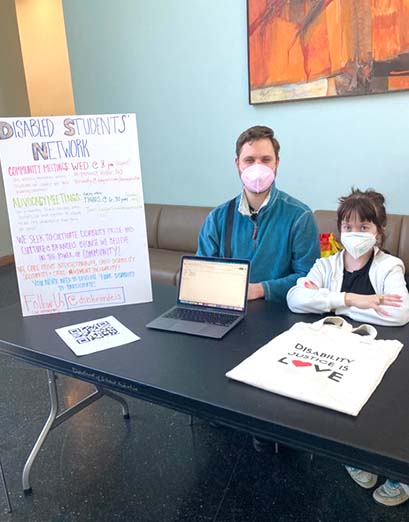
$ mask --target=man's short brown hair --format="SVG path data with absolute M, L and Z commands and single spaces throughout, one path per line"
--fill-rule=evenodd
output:
M 266 126 L 253 126 L 241 133 L 236 142 L 236 156 L 238 158 L 245 143 L 256 141 L 263 139 L 269 139 L 271 142 L 275 151 L 276 159 L 279 159 L 280 143 L 274 138 L 274 131 L 270 128 Z

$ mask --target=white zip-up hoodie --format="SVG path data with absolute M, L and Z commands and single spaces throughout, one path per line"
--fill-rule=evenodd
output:
M 329 257 L 318 259 L 306 277 L 298 278 L 296 286 L 290 289 L 287 295 L 287 302 L 290 310 L 296 313 L 317 313 L 334 312 L 338 315 L 345 315 L 358 322 L 366 322 L 388 326 L 401 326 L 409 322 L 409 295 L 404 277 L 405 269 L 403 262 L 398 258 L 382 251 L 375 247 L 375 253 L 369 271 L 369 278 L 376 294 L 396 294 L 402 296 L 403 300 L 400 307 L 384 306 L 390 315 L 386 316 L 378 314 L 374 309 L 361 309 L 353 306 L 349 307 L 345 305 L 345 292 L 341 292 L 344 270 L 344 250 Z M 312 281 L 318 286 L 318 290 L 309 289 L 304 286 L 305 281 Z

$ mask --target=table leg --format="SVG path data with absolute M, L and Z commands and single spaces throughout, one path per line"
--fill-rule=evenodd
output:
M 12 513 L 12 509 L 8 491 L 4 473 L 1 461 L 0 459 L 0 473 L 1 479 L 3 486 L 6 498 L 7 505 L 8 509 L 8 513 Z
M 25 494 L 30 494 L 32 490 L 29 479 L 31 468 L 49 432 L 56 427 L 97 400 L 105 395 L 120 403 L 122 410 L 123 418 L 129 419 L 129 411 L 127 403 L 123 398 L 108 390 L 95 386 L 96 390 L 92 393 L 71 407 L 58 414 L 57 416 L 59 405 L 56 383 L 57 375 L 52 371 L 47 369 L 47 375 L 50 400 L 50 412 L 45 424 L 27 460 L 23 470 L 22 479 L 23 489 Z
M 104 395 L 120 403 L 122 411 L 122 414 L 125 419 L 129 419 L 130 415 L 129 416 L 129 411 L 127 403 L 124 399 L 115 393 L 105 389 L 101 389 L 97 386 L 96 388 Z
M 55 374 L 52 370 L 47 370 L 48 385 L 50 397 L 50 412 L 46 422 L 27 460 L 23 470 L 22 481 L 23 489 L 26 494 L 31 493 L 31 488 L 29 478 L 32 465 L 53 424 L 58 412 L 58 396 L 55 382 L 56 378 Z

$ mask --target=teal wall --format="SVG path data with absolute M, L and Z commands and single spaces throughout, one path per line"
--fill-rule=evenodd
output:
M 254 124 L 265 124 L 274 128 L 283 149 L 277 184 L 282 189 L 303 200 L 313 208 L 335 209 L 338 196 L 347 193 L 353 184 L 362 188 L 373 187 L 386 195 L 389 212 L 409 213 L 409 92 L 338 99 L 325 99 L 253 106 L 248 105 L 246 22 L 246 0 L 69 0 L 63 0 L 76 106 L 79 114 L 135 112 L 137 116 L 145 201 L 176 204 L 215 205 L 231 197 L 241 189 L 234 163 L 234 142 L 241 131 Z

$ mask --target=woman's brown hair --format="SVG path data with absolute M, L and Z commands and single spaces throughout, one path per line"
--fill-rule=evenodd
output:
M 339 198 L 339 206 L 337 210 L 337 222 L 338 230 L 341 231 L 341 225 L 343 221 L 349 221 L 353 215 L 357 215 L 361 221 L 367 221 L 375 224 L 377 228 L 379 239 L 379 246 L 382 247 L 385 239 L 385 229 L 387 220 L 385 206 L 385 199 L 383 195 L 371 189 L 363 191 L 353 188 L 350 195 Z

